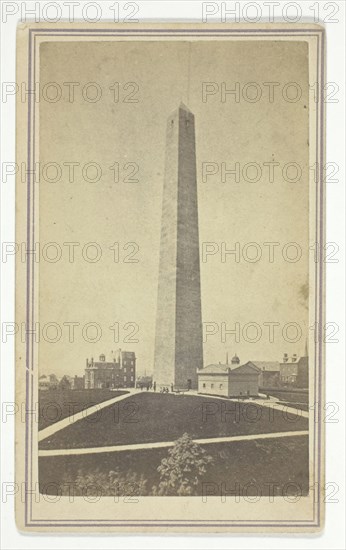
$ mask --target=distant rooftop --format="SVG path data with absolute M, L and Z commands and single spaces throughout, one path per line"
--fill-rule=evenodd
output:
M 225 371 L 226 372 L 235 370 L 245 365 L 233 364 L 229 364 L 213 363 L 215 364 L 210 364 L 205 366 L 204 369 L 218 369 L 221 371 Z M 200 369 L 200 371 L 203 370 L 203 369 Z
M 251 362 L 261 370 L 269 371 L 274 372 L 279 372 L 280 370 L 280 362 L 278 361 L 261 361 L 251 360 Z

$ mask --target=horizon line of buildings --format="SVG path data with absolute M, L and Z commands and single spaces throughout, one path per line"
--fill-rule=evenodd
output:
M 257 397 L 261 389 L 265 392 L 269 390 L 283 388 L 287 387 L 301 389 L 307 389 L 309 381 L 309 363 L 308 356 L 298 356 L 294 353 L 290 358 L 286 352 L 281 362 L 277 361 L 257 361 L 251 360 L 241 365 L 239 357 L 235 354 L 229 365 L 227 353 L 225 363 L 211 364 L 197 371 L 198 383 L 198 393 L 212 395 L 231 397 Z
M 186 389 L 197 389 L 199 393 L 234 396 L 258 395 L 259 390 L 287 387 L 306 389 L 308 385 L 308 375 L 309 365 L 308 356 L 289 355 L 285 353 L 281 361 L 263 361 L 251 360 L 241 365 L 239 357 L 235 354 L 229 363 L 227 352 L 225 363 L 211 364 L 197 370 L 197 388 L 191 388 L 187 379 L 186 384 Z M 137 360 L 135 352 L 119 350 L 112 351 L 107 359 L 103 352 L 97 360 L 87 358 L 84 376 L 71 376 L 65 375 L 59 380 L 55 374 L 39 376 L 39 389 L 65 389 L 107 389 L 130 388 L 151 385 L 154 381 L 152 375 L 136 376 L 136 364 Z

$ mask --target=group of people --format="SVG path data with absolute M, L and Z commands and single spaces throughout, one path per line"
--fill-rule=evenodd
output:
M 152 383 L 148 383 L 142 384 L 144 383 L 139 383 L 137 387 L 139 387 L 142 392 L 145 388 L 147 390 L 145 391 L 154 390 L 152 391 L 156 392 L 156 383 L 155 381 Z M 160 393 L 169 393 L 169 391 L 174 392 L 174 387 L 173 382 L 170 387 L 170 390 L 168 386 L 164 386 L 160 388 Z
M 146 391 L 148 391 L 152 389 L 155 391 L 156 391 L 156 382 L 152 383 L 148 383 L 144 384 L 140 383 L 139 386 L 141 390 L 142 391 L 145 387 Z
M 161 387 L 160 392 L 161 393 L 169 393 L 169 388 L 167 387 Z M 174 387 L 172 382 L 170 390 L 172 392 L 174 391 Z

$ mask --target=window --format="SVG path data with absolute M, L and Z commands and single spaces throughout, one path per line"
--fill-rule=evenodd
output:
M 202 386 L 204 388 L 206 388 L 206 384 L 204 382 Z
M 214 388 L 214 384 L 212 382 L 211 387 L 212 390 Z
M 124 382 L 126 382 L 126 378 L 127 379 L 125 375 L 124 377 Z
M 219 386 L 219 389 L 223 389 L 223 385 L 222 382 Z
M 134 380 L 134 377 L 132 375 L 131 377 L 131 382 L 135 381 Z

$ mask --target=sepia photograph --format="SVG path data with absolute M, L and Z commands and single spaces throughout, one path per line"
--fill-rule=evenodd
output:
M 20 85 L 17 94 L 17 294 L 16 317 L 17 395 L 26 413 L 17 424 L 17 480 L 31 490 L 17 500 L 17 522 L 21 529 L 63 531 L 86 529 L 106 531 L 317 532 L 323 527 L 324 440 L 321 413 L 324 401 L 324 344 L 321 337 L 324 320 L 324 242 L 324 107 L 319 98 L 324 80 L 324 29 L 318 25 L 217 25 L 171 24 L 115 25 L 24 25 L 17 28 L 18 80 L 29 78 L 30 93 Z

